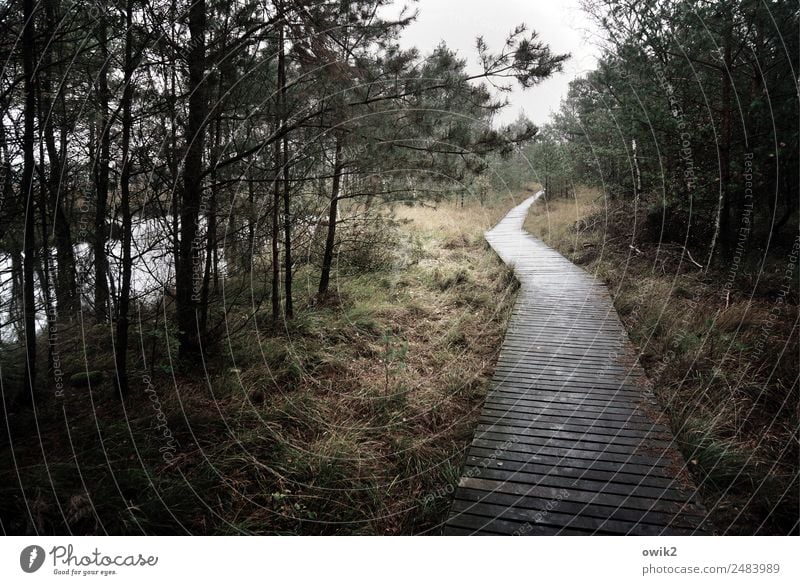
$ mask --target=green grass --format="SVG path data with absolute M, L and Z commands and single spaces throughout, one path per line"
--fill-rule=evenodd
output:
M 9 419 L 15 448 L 0 450 L 0 520 L 9 533 L 144 534 L 405 534 L 438 531 L 446 516 L 465 450 L 469 444 L 513 301 L 516 282 L 482 242 L 482 233 L 506 207 L 505 202 L 486 208 L 403 208 L 395 225 L 394 244 L 360 260 L 371 264 L 368 271 L 348 266 L 334 277 L 336 295 L 329 303 L 310 302 L 307 293 L 298 293 L 296 319 L 277 326 L 261 314 L 237 336 L 219 340 L 203 368 L 176 367 L 174 384 L 166 349 L 175 350 L 173 336 L 153 333 L 153 315 L 143 329 L 148 367 L 132 353 L 132 393 L 123 406 L 114 399 L 109 375 L 91 389 L 70 387 L 63 401 L 43 400 L 35 414 L 15 407 Z M 82 372 L 87 355 L 93 370 L 110 371 L 102 328 L 87 334 L 88 353 L 64 336 L 63 358 L 66 372 Z M 165 441 L 153 405 L 139 381 L 150 367 L 163 418 L 177 447 L 169 461 L 164 458 Z M 300 267 L 296 281 L 315 281 L 314 267 Z M 44 442 L 35 441 L 37 423 Z

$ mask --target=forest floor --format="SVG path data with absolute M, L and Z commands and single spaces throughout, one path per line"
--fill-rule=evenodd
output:
M 342 534 L 390 534 L 437 533 L 446 516 L 501 343 L 515 294 L 516 280 L 483 241 L 483 233 L 517 202 L 507 198 L 485 206 L 442 204 L 439 208 L 398 206 L 391 221 L 394 244 L 384 255 L 385 262 L 367 272 L 341 269 L 333 284 L 336 293 L 324 303 L 298 297 L 295 320 L 277 327 L 259 316 L 257 332 L 251 327 L 221 343 L 194 368 L 172 366 L 174 343 L 161 327 L 136 326 L 143 359 L 134 360 L 130 396 L 121 404 L 112 391 L 113 366 L 108 345 L 108 327 L 81 322 L 62 328 L 57 349 L 65 381 L 88 370 L 104 372 L 89 389 L 68 384 L 61 398 L 48 387 L 33 410 L 12 405 L 8 388 L 3 394 L 5 428 L 0 438 L 0 530 L 12 534 L 171 534 L 175 533 Z M 315 279 L 313 272 L 298 272 L 298 290 Z M 41 339 L 40 355 L 47 355 L 47 340 Z
M 607 202 L 597 190 L 579 187 L 572 198 L 540 201 L 532 207 L 524 228 L 608 284 L 616 307 L 671 423 L 717 532 L 728 534 L 784 534 L 797 531 L 798 505 L 798 345 L 796 292 L 779 293 L 787 267 L 792 267 L 791 252 L 776 254 L 761 266 L 758 258 L 741 258 L 735 278 L 730 278 L 730 264 L 707 272 L 695 265 L 705 258 L 688 258 L 681 245 L 659 245 L 647 241 L 640 211 L 634 210 L 631 203 Z

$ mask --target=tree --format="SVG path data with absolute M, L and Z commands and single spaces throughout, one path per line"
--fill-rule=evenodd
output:
M 23 397 L 33 401 L 36 389 L 36 317 L 34 267 L 35 258 L 34 177 L 34 133 L 36 112 L 35 89 L 36 79 L 35 56 L 35 17 L 33 0 L 22 0 L 23 26 L 21 44 L 24 81 L 24 91 L 23 170 L 20 188 L 21 206 L 24 210 L 23 277 L 23 299 L 25 346 L 25 367 Z
M 111 56 L 108 45 L 108 15 L 101 9 L 97 27 L 97 32 L 101 61 L 97 78 L 97 90 L 99 117 L 97 124 L 98 144 L 95 150 L 96 158 L 94 162 L 95 186 L 95 210 L 93 244 L 95 275 L 95 285 L 94 306 L 97 319 L 105 319 L 109 310 L 108 261 L 106 253 L 110 166 L 110 157 L 112 122 L 109 106 L 108 72 L 111 60 Z
M 154 312 L 156 306 L 172 307 L 181 356 L 187 362 L 230 331 L 230 312 L 244 312 L 239 331 L 271 301 L 274 319 L 291 318 L 295 311 L 294 274 L 300 265 L 319 276 L 318 292 L 327 295 L 337 258 L 348 261 L 346 241 L 360 241 L 368 248 L 384 215 L 382 205 L 417 197 L 443 198 L 454 191 L 446 176 L 470 182 L 486 170 L 489 158 L 536 133 L 531 124 L 507 131 L 492 128 L 491 116 L 506 104 L 493 96 L 488 84 L 529 86 L 558 69 L 566 56 L 556 55 L 521 26 L 495 54 L 480 40 L 477 51 L 485 70 L 475 75 L 466 74 L 466 63 L 443 45 L 427 56 L 398 47 L 397 35 L 414 17 L 407 12 L 389 19 L 389 0 L 342 0 L 335 2 L 188 0 L 128 0 L 116 6 L 93 7 L 45 0 L 39 10 L 20 0 L 24 9 L 1 7 L 3 32 L 22 28 L 24 43 L 1 43 L 9 58 L 0 89 L 4 120 L 0 141 L 3 195 L 0 224 L 11 259 L 13 291 L 7 304 L 12 318 L 20 306 L 32 377 L 35 373 L 36 304 L 39 285 L 52 326 L 51 290 L 59 313 L 71 315 L 85 297 L 94 321 L 112 332 L 118 392 L 127 393 L 129 369 L 140 364 L 130 351 L 131 305 Z M 28 211 L 23 225 L 13 225 L 14 212 Z M 137 242 L 140 225 L 148 234 Z
M 130 187 L 131 167 L 130 152 L 132 115 L 134 59 L 133 50 L 133 0 L 126 0 L 125 13 L 124 70 L 122 104 L 122 128 L 120 196 L 120 204 L 122 216 L 122 273 L 118 304 L 115 352 L 115 366 L 118 390 L 121 396 L 128 394 L 127 362 L 132 263 L 131 252 L 132 225 Z
M 186 149 L 183 164 L 183 179 L 180 214 L 180 237 L 178 247 L 178 256 L 175 260 L 176 268 L 176 302 L 178 326 L 180 333 L 180 352 L 183 357 L 189 356 L 199 348 L 195 285 L 197 276 L 197 267 L 200 251 L 196 240 L 202 193 L 203 155 L 207 119 L 206 86 L 205 70 L 206 66 L 206 0 L 188 0 L 188 26 L 190 38 L 186 48 L 189 86 L 188 115 L 185 136 Z
M 668 239 L 705 250 L 710 264 L 724 265 L 731 257 L 738 239 L 756 236 L 766 245 L 783 239 L 779 231 L 795 213 L 797 194 L 797 109 L 789 96 L 797 96 L 793 73 L 798 67 L 797 37 L 790 31 L 795 13 L 783 5 L 768 8 L 755 1 L 663 2 L 652 0 L 633 4 L 612 0 L 597 0 L 586 4 L 608 36 L 606 51 L 595 70 L 574 81 L 552 128 L 571 149 L 578 179 L 603 185 L 610 196 L 625 200 L 643 197 L 650 224 L 672 226 L 657 232 L 658 239 Z M 783 207 L 780 219 L 775 211 Z

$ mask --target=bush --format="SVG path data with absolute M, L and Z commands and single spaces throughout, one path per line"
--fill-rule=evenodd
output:
M 354 273 L 372 272 L 391 267 L 393 262 L 393 249 L 397 244 L 399 237 L 395 220 L 375 216 L 348 220 L 339 227 L 335 253 L 338 269 Z

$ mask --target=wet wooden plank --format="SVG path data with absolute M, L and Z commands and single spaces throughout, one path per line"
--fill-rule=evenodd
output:
M 663 524 L 652 524 L 642 521 L 641 517 L 631 520 L 622 520 L 611 517 L 594 517 L 587 514 L 564 513 L 550 509 L 546 505 L 541 509 L 528 509 L 520 507 L 514 507 L 510 508 L 495 504 L 480 502 L 475 503 L 459 500 L 454 503 L 453 509 L 476 516 L 489 517 L 500 517 L 512 521 L 529 523 L 544 527 L 576 529 L 589 531 L 593 534 L 623 534 L 655 536 L 664 534 L 681 535 L 689 535 L 693 533 L 693 529 L 686 527 L 668 527 Z
M 675 512 L 671 513 L 663 513 L 650 510 L 635 510 L 597 504 L 588 504 L 561 499 L 546 499 L 533 496 L 520 496 L 497 492 L 488 492 L 465 488 L 459 491 L 459 497 L 456 501 L 477 503 L 479 502 L 499 505 L 510 509 L 532 510 L 541 511 L 553 508 L 556 504 L 560 512 L 570 514 L 574 516 L 583 516 L 591 518 L 610 519 L 663 526 L 677 527 L 683 529 L 694 529 L 702 523 L 702 518 L 688 513 Z
M 521 229 L 534 196 L 515 208 L 485 237 L 503 260 L 513 266 L 521 287 L 488 394 L 485 401 L 445 529 L 446 534 L 519 534 L 542 535 L 565 534 L 703 534 L 706 514 L 687 475 L 685 462 L 676 448 L 674 436 L 661 418 L 659 407 L 644 383 L 645 379 L 607 289 L 593 277 Z
M 587 465 L 586 461 L 577 459 L 555 458 L 538 458 L 538 463 L 530 460 L 516 461 L 509 459 L 499 460 L 492 458 L 490 454 L 478 457 L 479 450 L 473 450 L 471 455 L 467 457 L 465 469 L 471 474 L 482 475 L 484 470 L 498 469 L 519 474 L 519 478 L 530 474 L 537 476 L 553 475 L 576 479 L 585 479 L 673 489 L 683 491 L 683 485 L 674 479 L 661 477 L 649 474 L 650 468 L 646 466 L 632 466 L 608 464 L 598 465 Z

